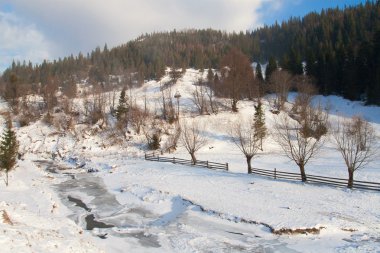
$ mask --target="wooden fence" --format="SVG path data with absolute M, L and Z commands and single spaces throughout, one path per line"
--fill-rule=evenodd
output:
M 228 171 L 228 163 L 218 163 L 214 162 L 204 161 L 197 160 L 195 164 L 194 164 L 192 160 L 183 159 L 174 157 L 169 157 L 157 156 L 153 153 L 154 154 L 145 154 L 145 160 L 161 162 L 169 162 L 175 164 L 179 164 L 189 166 L 194 166 L 207 168 L 212 169 L 217 169 L 224 170 Z
M 149 154 L 145 153 L 145 160 L 161 162 L 169 162 L 175 164 L 179 164 L 189 166 L 194 166 L 207 168 L 212 169 L 219 169 L 228 171 L 228 163 L 220 163 L 205 161 L 197 161 L 195 164 L 190 160 L 172 157 L 165 157 L 157 155 L 153 153 Z M 297 181 L 301 181 L 300 173 L 296 173 L 280 171 L 275 168 L 274 170 L 267 170 L 255 168 L 252 168 L 252 174 L 269 177 L 276 179 L 281 179 Z M 321 176 L 311 175 L 307 175 L 307 183 L 312 183 L 332 186 L 337 187 L 347 187 L 347 179 L 338 178 Z M 376 182 L 370 182 L 354 180 L 353 188 L 360 189 L 369 190 L 380 191 L 380 183 Z
M 276 179 L 295 180 L 300 181 L 301 177 L 299 173 L 295 173 L 279 171 L 275 169 L 273 170 L 265 170 L 261 169 L 253 168 L 251 173 L 257 175 L 270 177 Z M 348 180 L 340 178 L 328 177 L 312 175 L 307 175 L 307 183 L 314 183 L 328 185 L 338 187 L 347 187 Z M 376 182 L 370 182 L 354 180 L 353 188 L 359 189 L 370 190 L 380 191 L 380 183 Z

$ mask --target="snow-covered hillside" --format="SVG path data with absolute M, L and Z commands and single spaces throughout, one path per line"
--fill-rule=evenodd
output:
M 122 137 L 123 143 L 116 143 L 111 131 L 107 131 L 100 123 L 90 127 L 82 123 L 66 130 L 58 129 L 41 121 L 17 129 L 20 150 L 23 155 L 15 171 L 10 174 L 10 187 L 0 184 L 0 249 L 6 252 L 65 252 L 292 252 L 380 252 L 380 192 L 352 190 L 280 180 L 276 180 L 248 174 L 245 157 L 231 141 L 227 131 L 228 126 L 239 119 L 252 117 L 254 113 L 254 101 L 242 101 L 238 103 L 239 113 L 232 113 L 227 109 L 228 101 L 219 98 L 221 108 L 217 114 L 199 116 L 192 100 L 196 82 L 202 77 L 198 70 L 188 69 L 172 88 L 172 95 L 177 92 L 181 94 L 179 102 L 181 120 L 196 120 L 206 126 L 202 134 L 207 137 L 208 143 L 196 153 L 198 159 L 229 164 L 229 172 L 171 164 L 145 161 L 146 141 L 144 135 L 132 129 Z M 380 130 L 380 108 L 365 106 L 358 102 L 351 102 L 335 96 L 317 96 L 314 100 L 329 108 L 330 118 L 334 119 L 360 114 L 371 123 L 379 136 Z M 317 175 L 347 178 L 347 170 L 339 153 L 335 149 L 331 141 L 327 141 L 319 156 L 306 166 L 306 172 Z M 252 160 L 252 166 L 261 169 L 275 169 L 298 173 L 298 167 L 283 155 L 279 147 L 270 136 L 264 143 L 264 151 Z M 146 107 L 152 112 L 160 112 L 161 85 L 170 79 L 167 75 L 162 80 L 145 82 L 143 86 L 127 91 L 129 98 L 142 108 Z M 380 159 L 376 158 L 373 162 L 355 174 L 355 179 L 380 182 Z M 276 115 L 270 112 L 270 96 L 263 99 L 267 128 L 271 131 Z M 163 155 L 191 159 L 186 149 L 180 145 L 173 153 Z M 294 234 L 277 235 L 271 232 L 292 229 Z M 85 101 L 76 98 L 75 106 L 81 110 Z M 168 133 L 174 126 L 164 125 Z M 293 102 L 295 94 L 290 94 L 289 103 Z M 3 102 L 1 111 L 7 108 Z M 163 134 L 162 143 L 168 137 Z

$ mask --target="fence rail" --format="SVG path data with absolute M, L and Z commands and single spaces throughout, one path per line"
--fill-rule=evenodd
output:
M 224 170 L 228 171 L 228 163 L 220 163 L 207 161 L 203 161 L 197 160 L 195 164 L 194 164 L 192 160 L 182 159 L 183 158 L 169 157 L 165 157 L 153 154 L 147 154 L 146 152 L 145 156 L 145 160 L 151 161 L 164 162 L 169 162 L 175 164 L 179 164 L 189 166 L 194 166 L 207 168 L 212 169 Z
M 185 159 L 173 157 L 167 157 L 156 155 L 153 153 L 149 154 L 145 153 L 145 160 L 151 161 L 164 162 L 169 162 L 175 164 L 179 164 L 189 166 L 194 166 L 207 168 L 212 169 L 224 170 L 228 171 L 229 167 L 228 163 L 221 163 L 206 161 L 198 161 L 194 164 L 192 160 Z M 267 170 L 255 168 L 252 168 L 252 174 L 268 177 L 276 179 L 280 179 L 296 181 L 301 181 L 301 177 L 299 173 L 280 171 L 275 168 L 274 170 Z M 307 175 L 307 183 L 312 183 L 332 186 L 337 187 L 347 187 L 347 179 L 331 177 L 312 175 Z M 380 182 L 370 182 L 364 181 L 354 180 L 353 187 L 357 189 L 369 190 L 380 191 Z
M 300 181 L 301 177 L 299 173 L 295 173 L 280 171 L 276 169 L 272 170 L 266 170 L 254 168 L 252 170 L 252 174 L 269 177 L 276 179 L 295 180 Z M 347 187 L 347 179 L 338 178 L 312 175 L 307 175 L 307 182 L 328 185 L 338 187 Z M 358 181 L 354 180 L 353 188 L 359 189 L 370 190 L 380 191 L 380 183 L 374 182 Z

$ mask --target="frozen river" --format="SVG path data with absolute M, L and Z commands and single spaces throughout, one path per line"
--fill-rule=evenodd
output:
M 100 245 L 108 252 L 125 252 L 129 249 L 135 252 L 263 252 L 267 253 L 274 252 L 297 252 L 278 240 L 276 236 L 272 235 L 267 227 L 262 225 L 248 224 L 232 221 L 228 218 L 212 212 L 205 211 L 200 207 L 178 196 L 175 196 L 138 185 L 131 185 L 121 189 L 108 189 L 101 178 L 89 173 L 68 175 L 66 181 L 56 185 L 56 189 L 59 193 L 64 204 L 72 210 L 71 218 L 85 230 L 93 235 Z

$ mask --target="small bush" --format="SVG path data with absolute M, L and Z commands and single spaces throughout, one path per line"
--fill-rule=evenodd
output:
M 149 149 L 154 150 L 156 150 L 160 148 L 160 143 L 161 139 L 159 134 L 158 133 L 154 133 L 153 136 L 152 136 L 150 141 L 148 141 L 148 143 Z
M 48 125 L 52 125 L 53 123 L 53 121 L 54 117 L 49 113 L 47 113 L 47 115 L 46 113 L 42 119 L 43 122 Z

